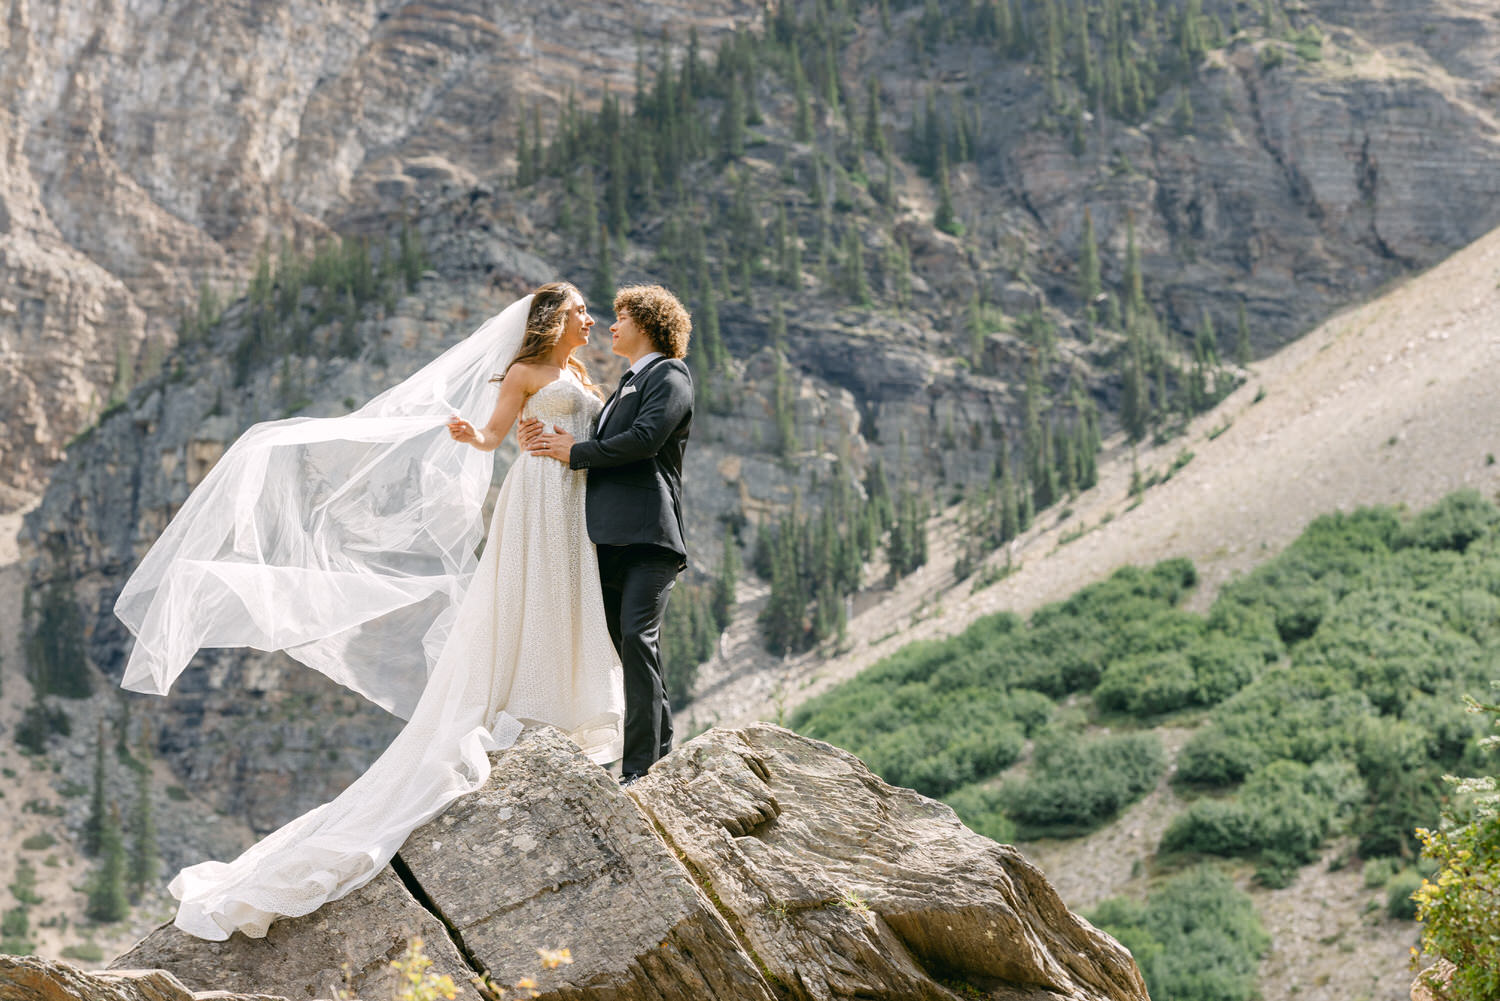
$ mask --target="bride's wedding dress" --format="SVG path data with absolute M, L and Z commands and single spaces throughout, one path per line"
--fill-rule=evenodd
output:
M 406 380 L 344 417 L 276 420 L 249 428 L 197 486 L 133 571 L 114 610 L 136 637 L 121 686 L 164 696 L 200 648 L 245 646 L 284 652 L 408 721 L 387 750 L 341 795 L 273 832 L 232 862 L 206 862 L 183 869 L 169 886 L 180 902 L 176 925 L 201 939 L 224 940 L 235 931 L 262 937 L 272 920 L 309 913 L 372 880 L 413 830 L 488 778 L 488 752 L 509 746 L 528 722 L 558 725 L 600 764 L 621 757 L 624 712 L 621 668 L 605 620 L 595 551 L 585 528 L 585 472 L 523 452 L 504 478 L 477 566 L 481 508 L 493 471 L 493 456 L 449 440 L 448 415 L 486 412 L 495 405 L 491 375 L 505 370 L 521 343 L 532 295 L 517 301 Z M 528 398 L 520 414 L 561 426 L 583 441 L 603 404 L 568 370 Z
M 277 917 L 304 915 L 374 878 L 412 831 L 459 797 L 478 788 L 489 775 L 487 751 L 509 746 L 526 723 L 543 722 L 565 729 L 586 753 L 601 764 L 621 757 L 623 688 L 619 662 L 606 628 L 595 552 L 585 528 L 585 472 L 523 452 L 506 475 L 492 517 L 484 551 L 440 654 L 408 724 L 369 769 L 335 799 L 286 824 L 230 863 L 206 862 L 184 869 L 169 886 L 181 903 L 175 924 L 199 938 L 223 940 L 235 929 L 258 938 Z M 521 414 L 561 426 L 583 441 L 602 404 L 569 370 L 529 398 Z

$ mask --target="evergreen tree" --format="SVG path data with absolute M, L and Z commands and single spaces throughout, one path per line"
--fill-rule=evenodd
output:
M 1050 108 L 1058 110 L 1062 104 L 1061 91 L 1059 85 L 1060 66 L 1062 55 L 1062 33 L 1055 0 L 1042 0 L 1044 28 L 1043 68 Z
M 1188 87 L 1184 85 L 1179 91 L 1178 99 L 1174 107 L 1173 118 L 1174 126 L 1179 135 L 1188 135 L 1192 133 L 1194 126 L 1194 113 Z
M 89 813 L 84 825 L 83 840 L 83 849 L 86 855 L 96 857 L 101 851 L 103 832 L 107 815 L 104 739 L 104 723 L 101 719 L 97 725 L 95 755 Z
M 880 124 L 881 113 L 880 88 L 878 77 L 871 75 L 868 79 L 866 110 L 863 129 L 863 138 L 866 148 L 884 154 L 886 147 L 884 133 Z
M 101 828 L 99 853 L 100 863 L 92 875 L 85 912 L 90 919 L 101 922 L 114 922 L 123 919 L 128 914 L 128 900 L 126 894 L 126 860 L 118 807 L 112 804 Z
M 730 75 L 728 86 L 728 92 L 722 107 L 719 122 L 719 142 L 722 155 L 728 159 L 739 159 L 743 154 L 746 111 L 744 95 L 737 75 Z
M 147 728 L 143 726 L 137 754 L 137 768 L 136 795 L 131 807 L 129 826 L 131 838 L 129 860 L 128 881 L 132 889 L 132 896 L 136 899 L 155 882 L 159 868 L 159 859 L 155 825 L 151 805 L 151 750 Z
M 1123 294 L 1125 317 L 1125 322 L 1129 324 L 1144 312 L 1145 300 L 1141 269 L 1132 216 L 1127 215 L 1127 247 L 1124 274 L 1124 287 Z
M 794 128 L 794 137 L 801 142 L 811 141 L 813 134 L 813 120 L 809 86 L 795 41 L 791 51 L 791 61 L 793 69 L 793 82 L 796 105 L 796 114 Z
M 622 239 L 626 236 L 629 226 L 627 209 L 628 181 L 624 160 L 623 143 L 617 133 L 609 138 L 607 197 L 606 203 L 607 215 L 607 225 L 612 235 Z M 613 98 L 606 98 L 613 104 Z
M 946 151 L 940 151 L 938 169 L 938 197 L 939 201 L 934 218 L 934 225 L 940 231 L 956 236 L 961 235 L 963 231 L 962 225 L 957 219 L 951 197 L 948 175 L 948 165 Z
M 1122 387 L 1121 418 L 1122 424 L 1131 440 L 1138 441 L 1143 438 L 1147 429 L 1150 408 L 1149 404 L 1146 373 L 1139 345 L 1135 337 L 1131 336 L 1122 355 Z
M 773 403 L 778 432 L 778 444 L 782 457 L 789 457 L 799 450 L 799 444 L 796 431 L 795 403 L 788 374 L 788 364 L 786 356 L 786 323 L 783 309 L 779 300 L 775 303 L 771 323 L 771 338 L 775 359 L 775 365 Z
M 593 299 L 600 304 L 612 303 L 616 289 L 613 269 L 611 240 L 608 231 L 601 229 L 597 236 L 596 265 L 590 292 Z
M 844 284 L 851 301 L 860 306 L 868 306 L 872 303 L 864 266 L 862 244 L 856 228 L 851 226 L 846 230 L 842 257 L 844 266 Z
M 736 592 L 740 566 L 739 553 L 732 526 L 726 525 L 723 538 L 721 559 L 713 596 L 713 616 L 717 631 L 721 632 L 729 625 L 736 600 Z

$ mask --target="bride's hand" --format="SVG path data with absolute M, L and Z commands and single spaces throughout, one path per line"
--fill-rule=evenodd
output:
M 447 426 L 451 437 L 458 442 L 468 444 L 478 445 L 481 440 L 478 432 L 470 423 L 457 417 L 450 419 Z

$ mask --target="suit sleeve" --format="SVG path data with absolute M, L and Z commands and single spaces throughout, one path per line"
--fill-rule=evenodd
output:
M 621 466 L 648 459 L 657 454 L 672 433 L 693 409 L 693 389 L 691 379 L 683 365 L 678 362 L 656 366 L 662 373 L 661 378 L 647 379 L 641 390 L 641 400 L 637 414 L 629 427 L 606 438 L 574 443 L 571 450 L 569 466 L 574 469 L 582 469 Z

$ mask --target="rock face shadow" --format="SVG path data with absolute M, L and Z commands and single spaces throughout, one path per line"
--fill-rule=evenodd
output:
M 711 730 L 668 756 L 626 792 L 556 729 L 528 729 L 512 748 L 492 754 L 490 782 L 411 835 L 391 867 L 366 886 L 306 917 L 276 922 L 265 939 L 206 943 L 163 925 L 113 964 L 113 968 L 165 968 L 193 990 L 225 989 L 297 998 L 326 997 L 345 984 L 359 997 L 390 996 L 393 960 L 420 934 L 437 973 L 449 973 L 467 1000 L 482 997 L 475 981 L 482 973 L 503 988 L 530 977 L 544 998 L 572 1001 L 772 1001 L 776 999 L 1000 999 L 1148 1001 L 1138 970 L 1123 947 L 1066 909 L 1043 875 L 1015 851 L 966 830 L 947 806 L 881 782 L 848 753 L 765 723 L 738 730 Z M 568 948 L 573 963 L 541 970 L 537 949 Z

